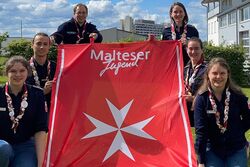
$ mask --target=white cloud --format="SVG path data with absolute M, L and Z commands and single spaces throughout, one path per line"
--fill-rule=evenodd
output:
M 42 31 L 50 34 L 54 32 L 60 24 L 70 19 L 73 14 L 73 6 L 77 3 L 73 3 L 69 0 L 55 0 L 51 1 L 37 0 L 27 0 L 1 0 L 0 5 L 0 33 L 9 32 L 10 36 L 20 36 L 21 32 L 21 20 L 22 22 L 22 34 L 26 37 L 32 37 L 37 32 Z M 162 5 L 145 7 L 143 5 L 149 1 L 143 0 L 103 0 L 90 0 L 85 3 L 89 9 L 89 15 L 87 20 L 96 25 L 99 30 L 112 27 L 120 27 L 120 19 L 124 18 L 128 15 L 136 19 L 144 19 L 153 20 L 157 23 L 169 22 L 169 17 L 168 13 L 170 5 L 168 1 Z M 206 31 L 206 11 L 205 7 L 201 6 L 200 2 L 196 0 L 190 0 L 186 6 L 190 19 L 190 23 L 196 26 L 199 31 L 201 36 L 205 37 Z

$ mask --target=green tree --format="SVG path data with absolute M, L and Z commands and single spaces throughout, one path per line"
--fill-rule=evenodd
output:
M 9 35 L 8 36 L 8 32 L 6 32 L 0 35 L 0 43 L 1 43 L 6 40 Z
M 26 58 L 27 59 L 29 59 L 32 54 L 33 56 L 33 52 L 31 46 L 31 41 L 21 38 L 21 39 L 11 41 L 5 49 L 6 53 L 7 51 L 7 56 L 10 57 L 16 55 L 22 56 Z
M 6 40 L 9 35 L 8 36 L 8 32 L 6 32 L 0 35 L 0 56 L 2 51 L 2 50 L 1 46 L 2 47 L 1 45 L 3 41 L 7 41 Z
M 26 58 L 28 61 L 33 55 L 33 51 L 31 47 L 31 41 L 22 38 L 18 40 L 15 40 L 11 41 L 7 47 L 6 46 L 5 50 L 8 54 L 6 55 L 9 57 L 16 55 L 22 56 Z M 52 46 L 49 51 L 48 56 L 50 60 L 56 61 L 57 55 L 57 48 L 56 46 Z

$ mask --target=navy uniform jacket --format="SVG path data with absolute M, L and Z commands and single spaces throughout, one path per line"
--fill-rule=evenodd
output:
M 34 59 L 34 63 L 39 79 L 41 88 L 44 88 L 45 82 L 46 84 L 46 80 L 48 73 L 48 68 L 47 70 L 48 62 L 47 60 L 44 65 L 39 65 Z M 54 61 L 50 61 L 50 73 L 48 77 L 49 80 L 52 81 L 54 77 L 56 69 L 56 63 Z M 33 74 L 27 78 L 26 83 L 32 85 L 36 85 L 35 82 L 35 80 Z M 46 93 L 45 97 L 48 107 L 48 109 L 50 109 L 51 97 L 51 92 L 47 94 Z
M 27 141 L 28 140 L 32 137 L 33 137 L 36 132 L 43 131 L 48 131 L 47 118 L 48 120 L 47 112 L 45 112 L 45 101 L 43 92 L 41 89 L 34 87 L 30 85 L 27 85 L 28 96 L 27 99 L 28 105 L 21 120 L 19 121 L 19 125 L 17 128 L 16 134 L 15 135 L 12 128 L 11 130 L 12 122 L 10 119 L 5 92 L 5 86 L 1 86 L 0 89 L 0 139 L 6 141 L 11 144 L 16 144 Z M 16 116 L 19 112 L 22 99 L 22 95 L 24 90 L 23 90 L 16 96 L 13 94 L 9 93 L 12 99 L 15 115 Z
M 246 146 L 246 142 L 245 133 L 250 127 L 250 108 L 249 110 L 246 96 L 237 94 L 230 90 L 231 96 L 230 94 L 230 99 L 228 121 L 227 130 L 222 134 L 219 129 L 216 123 L 216 118 L 214 113 L 212 113 L 212 108 L 207 91 L 203 93 L 198 95 L 195 102 L 194 110 L 194 114 L 196 134 L 196 140 L 195 147 L 198 157 L 199 163 L 205 163 L 205 156 L 206 148 L 209 148 L 220 157 L 223 158 L 228 156 L 232 154 L 236 151 L 242 149 Z M 222 97 L 222 99 L 220 102 L 215 98 L 216 105 L 218 110 L 222 116 L 221 117 L 221 122 L 224 117 L 224 110 L 225 104 L 224 104 L 226 96 L 225 90 Z
M 199 34 L 197 30 L 194 26 L 188 24 L 187 27 L 187 32 L 186 37 L 188 41 L 191 37 L 198 37 L 199 39 Z M 172 38 L 171 25 L 170 27 L 166 27 L 163 31 L 162 36 L 162 40 L 173 40 Z M 184 65 L 188 64 L 189 58 L 186 51 L 186 46 L 183 45 L 183 55 Z M 182 35 L 184 30 L 184 26 L 183 25 L 180 29 L 180 32 L 177 31 L 177 26 L 175 29 L 176 36 L 176 40 L 177 40 L 181 39 L 181 35 Z
M 194 78 L 194 82 L 195 83 L 191 84 L 190 90 L 191 88 L 190 93 L 193 95 L 191 96 L 195 96 L 197 93 L 197 92 L 203 81 L 204 75 L 207 68 L 206 64 L 204 61 L 199 68 Z M 193 128 L 194 124 L 194 112 L 192 110 L 192 102 L 187 102 L 188 115 L 189 115 L 190 124 Z M 191 62 L 189 61 L 187 65 L 184 68 L 184 79 L 186 79 L 187 73 L 189 70 L 188 79 L 192 76 L 192 75 L 194 71 L 193 71 Z
M 62 41 L 64 45 L 65 44 L 76 44 L 76 41 L 78 41 L 78 36 L 79 34 L 82 39 L 83 38 L 80 42 L 81 43 L 88 43 L 90 42 L 90 38 L 89 37 L 90 33 L 97 33 L 98 35 L 97 39 L 94 41 L 98 43 L 102 42 L 103 37 L 97 29 L 96 26 L 90 23 L 86 23 L 86 27 L 84 25 L 80 27 L 81 26 L 77 23 L 76 25 L 74 18 L 73 18 L 68 21 L 64 23 L 59 26 L 57 31 L 51 35 L 55 38 L 55 42 L 59 45 Z M 86 28 L 85 29 L 82 37 L 82 34 L 84 27 Z M 77 26 L 79 30 L 79 32 L 78 34 Z

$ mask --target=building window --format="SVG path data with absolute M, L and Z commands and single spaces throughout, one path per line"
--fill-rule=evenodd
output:
M 214 34 L 214 22 L 212 22 L 211 25 L 211 34 Z
M 219 6 L 219 2 L 211 2 L 209 3 L 208 4 L 208 11 L 210 11 L 214 9 Z
M 208 23 L 208 35 L 210 35 L 210 23 Z
M 232 0 L 223 0 L 222 2 L 222 6 L 221 7 L 222 11 L 226 10 L 232 7 Z
M 214 33 L 218 32 L 217 31 L 216 21 L 214 21 Z
M 227 16 L 225 15 L 221 17 L 220 20 L 220 27 L 224 27 L 227 26 Z
M 243 8 L 240 10 L 240 20 L 243 21 L 250 19 L 250 6 Z
M 229 25 L 237 23 L 236 22 L 236 12 L 232 12 L 228 14 L 228 23 Z
M 250 44 L 249 39 L 250 41 L 249 35 L 249 31 L 244 31 L 240 32 L 240 39 L 244 49 L 245 49 L 245 53 L 248 57 L 249 55 L 249 49 L 250 45 L 248 44 Z

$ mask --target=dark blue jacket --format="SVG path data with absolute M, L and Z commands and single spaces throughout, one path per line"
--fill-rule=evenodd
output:
M 205 62 L 203 62 L 199 68 L 198 72 L 197 72 L 195 77 L 194 78 L 194 82 L 191 86 L 191 92 L 193 96 L 196 95 L 197 92 L 203 81 L 204 75 L 207 68 L 207 66 Z M 193 71 L 191 62 L 189 61 L 187 65 L 184 68 L 184 79 L 186 79 L 187 73 L 189 70 L 188 79 L 192 76 L 192 75 L 194 71 Z
M 63 42 L 63 44 L 76 44 L 76 41 L 78 41 L 78 36 L 79 34 L 81 38 L 84 38 L 79 42 L 82 43 L 88 43 L 90 42 L 90 38 L 89 37 L 90 33 L 97 33 L 98 35 L 97 39 L 94 41 L 98 43 L 102 42 L 103 37 L 102 36 L 98 30 L 97 31 L 96 26 L 90 23 L 86 23 L 86 28 L 83 24 L 83 26 L 80 26 L 78 23 L 76 24 L 74 19 L 73 18 L 66 22 L 65 22 L 59 26 L 57 31 L 51 35 L 55 38 L 55 42 L 58 44 L 62 44 L 60 43 Z M 77 28 L 78 26 L 80 34 L 79 32 L 78 34 Z M 84 33 L 82 34 L 84 27 L 85 27 Z
M 195 83 L 191 84 L 190 90 L 191 88 L 190 93 L 193 95 L 191 96 L 195 96 L 197 93 L 197 92 L 203 81 L 204 75 L 207 68 L 207 66 L 205 62 L 203 62 L 199 68 L 199 70 L 197 72 L 195 77 L 194 78 L 194 82 Z M 194 110 L 193 112 L 192 107 L 193 103 L 191 102 L 186 102 L 188 111 L 189 119 L 191 127 L 195 126 L 194 125 Z M 189 61 L 187 65 L 184 68 L 184 78 L 185 80 L 188 74 L 188 80 L 191 77 L 194 71 L 192 67 L 192 65 L 190 61 Z M 189 74 L 186 73 L 189 71 Z
M 197 30 L 194 26 L 188 24 L 187 27 L 187 32 L 186 36 L 188 41 L 191 37 L 198 37 L 199 39 L 199 34 Z M 170 27 L 166 27 L 163 31 L 162 36 L 162 40 L 173 40 L 172 38 L 171 25 Z M 189 58 L 186 51 L 186 46 L 183 45 L 183 55 L 184 65 L 186 65 L 189 60 Z M 180 28 L 180 31 L 177 31 L 177 27 L 175 27 L 176 36 L 176 40 L 181 39 L 181 35 L 182 35 L 184 30 L 184 26 Z
M 45 82 L 46 84 L 46 80 L 48 73 L 47 67 L 48 65 L 48 61 L 46 61 L 44 65 L 40 65 L 35 61 L 34 60 L 34 65 L 36 69 L 39 79 L 41 88 L 44 88 Z M 50 75 L 48 77 L 49 80 L 52 81 L 54 77 L 56 70 L 56 63 L 54 61 L 50 61 Z M 27 78 L 26 83 L 32 85 L 36 85 L 35 82 L 35 80 L 33 74 Z M 47 94 L 46 93 L 45 97 L 48 107 L 48 109 L 50 109 L 51 99 L 51 92 Z
M 28 140 L 32 137 L 33 137 L 36 132 L 43 131 L 48 131 L 48 116 L 46 111 L 45 113 L 45 101 L 43 92 L 41 89 L 34 87 L 30 85 L 27 85 L 28 96 L 27 99 L 28 105 L 21 120 L 19 122 L 19 126 L 17 127 L 17 131 L 14 135 L 13 129 L 11 129 L 12 123 L 10 119 L 5 92 L 5 86 L 1 87 L 0 88 L 0 124 L 0 139 L 6 141 L 11 144 L 16 144 L 24 142 Z M 19 113 L 23 91 L 23 90 L 16 96 L 13 94 L 9 93 L 12 99 L 15 115 L 15 116 Z
M 215 114 L 211 112 L 212 108 L 207 91 L 197 96 L 194 107 L 194 111 L 196 138 L 195 148 L 198 156 L 199 163 L 204 163 L 206 158 L 205 155 L 207 146 L 216 154 L 220 157 L 224 158 L 245 147 L 246 143 L 245 133 L 250 127 L 250 111 L 248 107 L 247 98 L 243 95 L 237 94 L 230 90 L 231 96 L 230 94 L 230 99 L 228 121 L 227 130 L 222 134 L 219 129 L 216 123 L 216 119 Z M 217 108 L 221 115 L 221 122 L 224 117 L 224 110 L 225 104 L 224 104 L 226 96 L 224 91 L 222 98 L 220 102 L 215 98 L 215 103 L 216 101 Z

